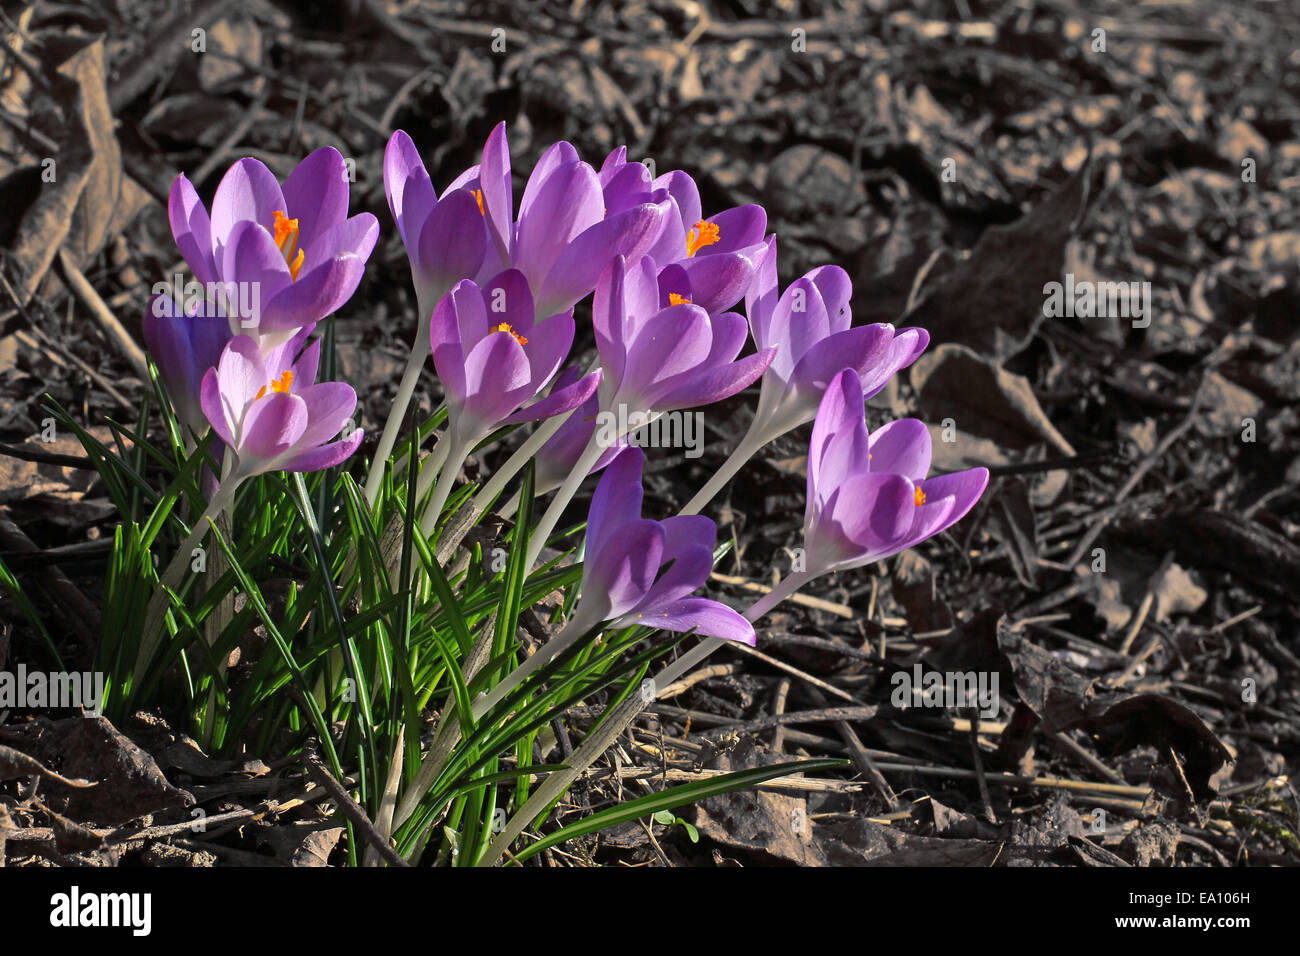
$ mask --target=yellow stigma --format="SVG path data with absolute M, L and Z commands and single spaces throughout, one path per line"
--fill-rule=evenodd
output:
M 298 218 L 290 219 L 281 211 L 275 209 L 273 213 L 274 223 L 273 239 L 285 258 L 291 273 L 291 277 L 295 282 L 305 257 L 305 251 L 297 248 L 299 233 L 299 222 Z
M 482 189 L 478 190 L 474 190 L 473 194 L 475 198 L 481 215 L 486 216 Z
M 691 299 L 676 293 L 669 293 L 669 301 L 671 306 L 677 306 L 683 304 L 691 304 Z
M 915 490 L 915 497 L 914 495 L 915 505 L 918 507 L 926 503 L 926 497 L 925 493 L 921 488 L 917 487 Z
M 702 248 L 717 243 L 720 239 L 720 228 L 716 223 L 700 220 L 690 231 L 687 238 L 687 251 L 688 257 L 693 257 Z
M 511 335 L 521 346 L 529 342 L 527 338 L 516 334 L 512 327 L 507 323 L 503 322 L 491 329 L 489 333 L 505 332 Z
M 273 379 L 269 387 L 272 392 L 288 393 L 292 384 L 294 376 L 292 370 L 285 370 L 278 379 Z M 268 386 L 263 386 L 256 395 L 256 399 L 262 398 L 268 392 Z

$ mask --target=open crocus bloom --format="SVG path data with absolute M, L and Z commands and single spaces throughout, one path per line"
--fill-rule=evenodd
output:
M 817 574 L 861 566 L 901 552 L 945 530 L 968 513 L 988 485 L 988 469 L 980 467 L 926 479 L 932 458 L 929 431 L 918 419 L 902 419 L 888 423 L 869 436 L 865 423 L 862 390 L 856 370 L 846 369 L 832 380 L 817 413 L 809 449 L 807 468 L 807 499 L 804 531 L 808 574 Z
M 481 204 L 481 192 L 477 191 L 477 167 L 462 175 L 438 198 L 425 167 L 409 135 L 399 129 L 392 135 L 385 150 L 384 181 L 388 204 L 406 248 L 417 296 L 419 315 L 423 318 L 430 314 L 436 302 L 460 280 L 477 276 L 483 266 L 488 244 L 488 236 Z
M 598 282 L 593 303 L 593 319 L 597 346 L 605 376 L 601 384 L 601 408 L 609 412 L 622 406 L 632 413 L 648 414 L 709 404 L 735 394 L 760 377 L 773 359 L 774 349 L 737 359 L 748 333 L 744 318 L 734 313 L 712 315 L 699 305 L 683 303 L 660 309 L 657 266 L 651 257 L 645 256 L 629 265 L 619 256 L 607 266 Z
M 478 441 L 500 425 L 539 420 L 574 409 L 593 394 L 600 380 L 599 374 L 588 375 L 521 409 L 540 392 L 568 355 L 575 332 L 573 316 L 566 312 L 535 322 L 533 298 L 522 272 L 507 269 L 481 288 L 471 280 L 462 280 L 439 302 L 432 315 L 430 339 L 434 365 L 445 387 L 453 440 L 462 445 Z
M 208 423 L 201 406 L 200 388 L 204 373 L 218 363 L 224 346 L 232 337 L 227 318 L 214 302 L 196 301 L 188 311 L 168 296 L 154 296 L 143 319 L 143 331 L 147 347 L 155 362 L 179 420 L 198 436 L 207 431 Z
M 851 281 L 843 269 L 833 265 L 816 268 L 793 283 L 778 298 L 776 241 L 773 236 L 762 253 L 753 284 L 745 297 L 750 326 L 757 348 L 775 348 L 775 356 L 764 376 L 755 422 L 767 441 L 813 418 L 830 379 L 846 368 L 856 372 L 866 399 L 880 392 L 896 372 L 912 364 L 929 344 L 928 332 L 919 328 L 894 329 L 891 324 L 881 323 L 851 328 Z
M 477 172 L 477 183 L 488 232 L 502 268 L 516 268 L 524 274 L 535 295 L 538 314 L 547 315 L 565 310 L 592 291 L 605 263 L 614 255 L 640 257 L 658 238 L 669 213 L 668 201 L 641 201 L 616 211 L 606 209 L 599 177 L 592 167 L 579 159 L 576 149 L 568 142 L 558 142 L 547 149 L 532 170 L 522 196 L 516 221 L 514 211 L 510 157 L 504 122 L 489 134 Z
M 712 314 L 732 307 L 743 297 L 753 278 L 756 256 L 762 252 L 767 221 L 765 210 L 756 203 L 734 207 L 704 219 L 697 185 L 691 176 L 681 171 L 670 171 L 652 181 L 644 164 L 626 161 L 626 147 L 620 147 L 608 155 L 599 174 L 607 204 L 611 210 L 629 201 L 629 196 L 644 201 L 667 201 L 670 207 L 662 232 L 647 252 L 661 267 L 659 282 L 663 305 L 689 301 Z
M 237 161 L 226 173 L 214 194 L 211 217 L 190 181 L 182 173 L 173 183 L 167 207 L 173 235 L 196 280 L 208 287 L 229 316 L 232 333 L 253 335 L 264 349 L 281 344 L 300 328 L 312 325 L 342 306 L 354 293 L 378 236 L 378 220 L 368 212 L 348 218 L 349 182 L 343 157 L 333 147 L 323 147 L 308 155 L 282 184 L 262 162 L 249 158 Z
M 312 342 L 295 361 L 298 349 L 310 331 L 305 329 L 264 356 L 250 336 L 236 336 L 225 346 L 218 364 L 204 375 L 201 390 L 203 412 L 221 440 L 233 450 L 238 459 L 230 477 L 238 480 L 272 470 L 305 472 L 328 468 L 348 458 L 362 442 L 362 430 L 356 429 L 341 439 L 332 442 L 355 412 L 357 394 L 349 384 L 335 382 L 315 383 L 320 353 L 319 339 Z
M 704 585 L 712 569 L 716 527 L 710 519 L 700 516 L 676 516 L 660 522 L 641 518 L 643 452 L 635 447 L 622 450 L 603 474 L 592 500 L 588 518 L 581 596 L 570 631 L 608 621 L 614 628 L 640 625 L 675 631 L 697 630 L 700 634 L 753 644 L 757 643 L 752 625 L 734 610 L 718 602 L 688 595 Z

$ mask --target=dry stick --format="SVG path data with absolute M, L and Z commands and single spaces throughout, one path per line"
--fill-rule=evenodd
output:
M 1163 439 L 1153 452 L 1142 461 L 1115 495 L 1115 506 L 1124 501 L 1146 475 L 1163 457 L 1172 445 L 1190 429 L 1196 420 L 1208 375 L 1208 368 L 1193 399 L 1190 411 L 1181 423 Z M 1109 510 L 1094 523 L 1079 541 L 1071 555 L 1064 563 L 1070 567 L 1075 567 L 1118 511 Z
M 1120 654 L 1128 654 L 1131 647 L 1146 620 L 1155 601 L 1155 593 L 1158 582 L 1172 564 L 1174 557 L 1174 552 L 1170 551 L 1165 555 L 1156 571 L 1152 574 L 1143 600 L 1131 627 L 1119 649 Z
M 1140 654 L 1134 658 L 1119 676 L 1109 683 L 1110 688 L 1117 688 L 1123 686 L 1136 672 L 1139 666 L 1149 658 L 1161 644 L 1161 638 L 1157 633 Z
M 42 346 L 47 350 L 46 354 L 57 364 L 67 369 L 69 363 L 75 366 L 99 386 L 123 408 L 130 412 L 136 412 L 138 407 L 131 402 L 103 376 L 74 353 L 52 338 L 37 326 L 32 326 L 31 333 L 21 330 L 15 333 L 17 338 L 30 348 L 40 351 Z
M 813 687 L 817 688 L 852 704 L 859 705 L 863 702 L 850 694 L 816 677 L 747 645 L 732 642 L 735 649 L 800 679 Z
M 992 806 L 978 741 L 978 735 L 980 715 L 978 709 L 972 707 L 969 711 L 970 726 L 968 736 L 974 770 L 982 805 L 988 822 L 996 824 L 997 818 Z
M 204 818 L 206 840 L 219 834 L 212 825 L 241 822 L 258 819 L 272 813 L 282 813 L 299 806 L 319 801 L 330 795 L 326 790 L 309 784 L 287 799 L 268 798 L 258 805 Z M 104 838 L 104 846 L 150 839 L 158 839 L 193 832 L 193 820 L 180 823 L 150 826 L 140 829 L 120 828 L 109 831 L 91 830 Z
M 586 779 L 597 780 L 617 775 L 624 781 L 658 780 L 669 784 L 697 782 L 724 776 L 728 771 L 708 769 L 695 771 L 673 768 L 665 770 L 661 767 L 632 767 L 616 769 L 612 768 L 590 768 L 581 775 Z M 804 793 L 853 793 L 865 788 L 867 783 L 829 778 L 807 777 L 792 774 L 774 778 L 756 785 L 756 788 Z
M 1123 783 L 1123 777 L 1107 766 L 1072 739 L 1058 732 L 1048 731 L 1045 736 L 1051 743 L 1114 783 Z
M 357 828 L 384 860 L 395 866 L 406 867 L 411 866 L 377 830 L 364 811 L 352 798 L 348 792 L 333 776 L 314 749 L 308 749 L 303 753 L 308 772 L 315 781 L 326 790 L 338 803 L 340 810 Z
M 822 707 L 818 709 L 783 713 L 754 719 L 743 723 L 719 726 L 716 730 L 722 737 L 734 734 L 749 735 L 771 728 L 793 723 L 814 723 L 868 720 L 876 715 L 878 709 L 873 706 L 858 706 L 854 707 Z M 707 733 L 699 736 L 707 738 Z
M 153 34 L 135 57 L 121 69 L 117 82 L 111 84 L 109 98 L 111 111 L 117 116 L 161 76 L 172 68 L 174 63 L 189 52 L 192 31 L 195 26 L 210 28 L 223 17 L 228 9 L 234 5 L 233 0 L 214 0 L 195 10 L 182 10 L 168 20 Z
M 666 699 L 677 696 L 696 684 L 714 677 L 733 675 L 738 669 L 737 665 L 733 663 L 727 663 L 701 668 L 680 680 L 662 689 L 657 696 L 661 699 Z
M 144 383 L 150 382 L 147 360 L 143 352 L 79 269 L 65 249 L 61 248 L 56 259 L 59 273 L 73 294 L 101 324 L 111 340 Z
M 854 617 L 854 610 L 846 605 L 811 596 L 796 593 L 786 599 L 793 603 L 819 610 L 849 619 Z M 744 590 L 764 595 L 770 593 L 772 588 L 744 577 L 712 572 L 709 579 L 740 587 Z
M 789 677 L 783 677 L 778 684 L 773 708 L 775 716 L 780 717 L 786 713 L 786 705 L 792 681 Z M 785 724 L 778 724 L 775 730 L 772 742 L 772 750 L 779 755 L 782 751 L 784 744 Z M 716 668 L 703 668 L 700 670 L 709 671 Z
M 845 719 L 838 719 L 836 723 L 837 729 L 856 767 L 886 803 L 891 811 L 898 810 L 898 799 L 850 723 Z M 810 691 L 814 700 L 824 704 L 824 698 L 815 690 Z
M 269 97 L 265 86 L 256 99 L 245 111 L 237 123 L 215 148 L 189 176 L 192 182 L 201 183 L 214 173 L 223 161 L 262 116 L 261 111 Z
M 1264 605 L 1257 605 L 1246 611 L 1240 613 L 1216 625 L 1210 629 L 1212 633 L 1219 633 L 1234 625 L 1250 618 L 1261 612 L 1264 608 Z
M 98 384 L 126 410 L 134 412 L 135 406 L 104 377 L 61 343 L 52 339 L 44 332 L 39 324 L 35 322 L 2 270 L 0 270 L 0 287 L 13 303 L 17 312 L 23 316 L 32 335 L 39 340 L 49 351 L 52 359 L 59 364 L 63 364 L 60 354 L 65 357 Z M 38 298 L 37 302 L 48 315 L 50 309 Z M 22 341 L 27 333 L 20 329 L 16 334 Z

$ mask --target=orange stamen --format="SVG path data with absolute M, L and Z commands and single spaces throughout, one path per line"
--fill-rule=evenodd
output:
M 512 327 L 507 323 L 503 322 L 491 329 L 490 333 L 505 332 L 509 334 L 521 345 L 527 344 L 528 339 L 515 333 Z
M 482 190 L 474 190 L 473 194 L 475 198 L 481 215 L 486 215 Z
M 297 248 L 299 235 L 299 222 L 298 218 L 290 219 L 281 211 L 275 210 L 273 214 L 274 224 L 273 237 L 276 244 L 284 256 L 291 273 L 291 277 L 295 282 L 305 257 L 305 251 Z
M 285 370 L 278 379 L 272 380 L 269 387 L 272 392 L 288 393 L 292 384 L 294 376 L 292 370 Z M 263 386 L 256 395 L 256 399 L 262 398 L 268 392 L 268 386 Z
M 691 304 L 691 299 L 676 293 L 669 293 L 669 301 L 671 306 L 677 306 L 683 304 Z
M 687 238 L 687 247 L 688 257 L 693 257 L 702 248 L 717 243 L 720 239 L 720 228 L 716 223 L 700 220 L 690 231 Z
M 926 493 L 920 488 L 918 486 L 915 490 L 915 497 L 914 495 L 915 505 L 918 507 L 926 503 Z

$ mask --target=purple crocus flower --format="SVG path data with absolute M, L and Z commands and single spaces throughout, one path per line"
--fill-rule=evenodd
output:
M 678 516 L 659 521 L 641 518 L 643 451 L 631 446 L 618 453 L 599 481 L 589 509 L 580 597 L 571 617 L 559 633 L 474 703 L 474 717 L 481 717 L 530 674 L 601 625 L 614 629 L 638 626 L 681 632 L 694 630 L 701 635 L 756 645 L 754 626 L 733 609 L 716 601 L 690 595 L 705 584 L 713 567 L 716 524 L 702 516 Z
M 501 268 L 515 268 L 523 273 L 534 292 L 538 314 L 547 315 L 565 310 L 591 292 L 604 266 L 612 256 L 640 257 L 656 242 L 670 213 L 668 200 L 632 202 L 617 210 L 607 210 L 599 177 L 592 167 L 579 159 L 576 149 L 568 142 L 558 142 L 547 149 L 532 170 L 522 196 L 516 221 L 513 200 L 510 157 L 504 122 L 489 135 L 477 173 L 477 188 L 480 192 L 486 225 Z
M 699 305 L 684 303 L 661 308 L 655 260 L 646 255 L 628 265 L 620 255 L 607 266 L 598 282 L 593 305 L 593 319 L 597 346 L 605 376 L 601 384 L 601 409 L 608 411 L 624 406 L 631 412 L 654 413 L 709 404 L 737 393 L 762 375 L 774 357 L 774 348 L 736 359 L 748 335 L 745 320 L 735 312 L 712 315 Z
M 453 443 L 466 450 L 499 426 L 539 420 L 574 409 L 593 394 L 601 378 L 597 372 L 580 379 L 527 406 L 553 376 L 569 352 L 575 332 L 573 316 L 566 312 L 536 322 L 532 294 L 522 272 L 507 269 L 481 288 L 471 280 L 461 280 L 437 305 L 432 316 L 430 338 L 434 364 L 446 392 Z
M 628 264 L 618 255 L 606 266 L 596 286 L 593 304 L 593 323 L 603 376 L 600 385 L 597 429 L 536 526 L 526 560 L 533 563 L 577 488 L 608 448 L 616 446 L 625 435 L 653 422 L 664 412 L 710 404 L 735 394 L 761 376 L 772 360 L 774 349 L 736 359 L 748 336 L 744 318 L 731 312 L 712 315 L 698 305 L 683 303 L 660 309 L 657 265 L 649 255 Z
M 385 150 L 384 183 L 389 207 L 404 243 L 410 264 L 422 326 L 438 300 L 460 280 L 477 277 L 483 265 L 488 246 L 488 235 L 478 181 L 478 167 L 473 167 L 451 184 L 439 199 L 427 171 L 409 135 L 399 129 L 392 135 Z
M 805 528 L 806 571 L 809 576 L 865 565 L 908 549 L 946 529 L 968 513 L 987 487 L 989 470 L 979 467 L 926 479 L 931 461 L 931 439 L 925 424 L 915 419 L 896 420 L 868 435 L 863 412 L 863 394 L 857 370 L 845 369 L 831 382 L 817 412 L 808 455 Z
M 756 256 L 762 252 L 767 221 L 765 210 L 755 203 L 734 207 L 704 219 L 698 187 L 692 177 L 677 169 L 652 180 L 644 164 L 627 162 L 626 147 L 620 147 L 608 155 L 599 174 L 608 208 L 614 209 L 629 201 L 667 201 L 671 208 L 658 239 L 647 252 L 661 267 L 659 282 L 663 305 L 675 301 L 691 302 L 712 314 L 732 307 L 745 295 L 754 275 Z
M 180 422 L 197 435 L 204 434 L 209 426 L 201 405 L 200 385 L 207 370 L 217 365 L 225 345 L 232 337 L 228 319 L 214 302 L 197 301 L 186 311 L 169 296 L 154 296 L 143 319 L 143 332 L 148 349 L 157 364 L 159 372 Z
M 328 468 L 350 457 L 363 439 L 361 428 L 341 439 L 332 441 L 355 412 L 357 394 L 349 384 L 334 382 L 316 383 L 321 343 L 316 339 L 295 359 L 308 330 L 304 330 L 264 356 L 251 336 L 237 335 L 225 346 L 217 366 L 207 371 L 201 386 L 202 409 L 218 436 L 238 456 L 233 472 L 223 480 L 239 480 L 273 470 L 305 472 Z
M 755 413 L 755 427 L 762 427 L 766 441 L 812 419 L 828 384 L 845 367 L 856 371 L 866 399 L 880 392 L 896 372 L 912 364 L 923 353 L 929 342 L 928 332 L 919 328 L 894 329 L 888 322 L 850 328 L 852 283 L 844 269 L 831 265 L 815 268 L 789 286 L 778 298 L 776 239 L 772 236 L 759 258 L 755 279 L 745 299 L 750 326 L 757 349 L 775 348 L 775 356 L 764 376 L 758 408 Z
M 676 631 L 697 630 L 700 634 L 739 641 L 753 646 L 756 642 L 752 625 L 733 609 L 710 599 L 687 596 L 705 584 L 712 569 L 716 530 L 715 522 L 702 516 L 679 516 L 660 521 L 641 518 L 643 453 L 638 447 L 622 450 L 603 474 L 593 497 L 588 516 L 581 596 L 573 619 L 591 625 L 607 620 L 613 628 L 641 625 Z
M 173 235 L 197 281 L 206 285 L 230 318 L 232 333 L 255 335 L 263 349 L 285 342 L 298 329 L 311 325 L 338 309 L 354 293 L 378 236 L 378 221 L 368 212 L 348 218 L 349 182 L 343 157 L 333 147 L 322 147 L 307 156 L 281 185 L 265 165 L 252 157 L 237 161 L 226 173 L 214 194 L 211 217 L 190 181 L 182 173 L 173 183 L 167 208 Z

